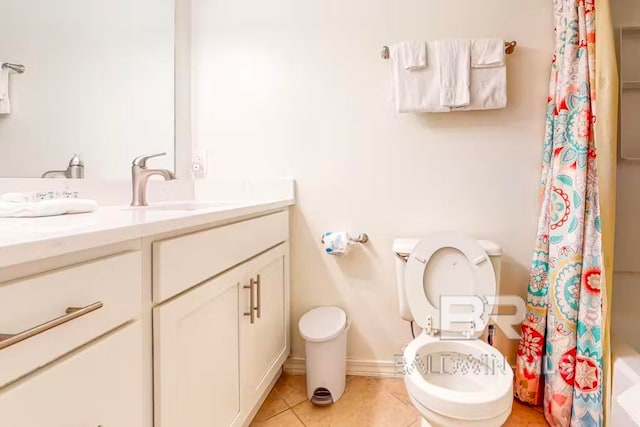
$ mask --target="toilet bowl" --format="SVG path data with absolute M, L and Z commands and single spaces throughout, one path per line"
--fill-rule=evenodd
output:
M 441 305 L 445 308 L 442 297 L 475 297 L 479 300 L 488 301 L 497 294 L 497 279 L 499 275 L 501 250 L 495 243 L 475 240 L 460 232 L 442 232 L 429 235 L 422 240 L 404 239 L 394 241 L 394 251 L 398 257 L 398 288 L 402 318 L 416 322 L 424 331 L 408 345 L 403 354 L 405 383 L 410 399 L 423 417 L 422 426 L 498 427 L 510 416 L 513 400 L 513 371 L 500 351 L 480 339 L 488 325 L 493 306 L 486 302 L 480 307 L 472 305 L 464 308 L 470 320 L 451 327 L 453 323 L 444 320 Z
M 422 333 L 408 345 L 404 352 L 405 366 L 404 381 L 411 400 L 431 426 L 486 426 L 494 427 L 502 425 L 510 415 L 513 399 L 513 372 L 501 353 L 483 341 L 477 340 L 452 341 L 444 340 Z

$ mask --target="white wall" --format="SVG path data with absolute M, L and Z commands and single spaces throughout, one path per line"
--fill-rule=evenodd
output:
M 193 144 L 210 152 L 210 169 L 216 177 L 268 177 L 291 176 L 297 180 L 299 202 L 293 214 L 292 271 L 292 311 L 294 326 L 304 312 L 314 306 L 334 304 L 344 308 L 354 323 L 349 333 L 349 356 L 360 359 L 389 361 L 410 339 L 408 324 L 400 319 L 397 307 L 395 272 L 391 247 L 394 237 L 419 236 L 434 230 L 457 229 L 501 243 L 506 253 L 502 286 L 505 292 L 525 295 L 538 213 L 538 185 L 550 62 L 553 48 L 552 3 L 517 0 L 405 0 L 346 1 L 252 0 L 192 0 Z M 517 53 L 509 58 L 509 108 L 501 111 L 436 115 L 396 115 L 390 101 L 390 63 L 379 58 L 382 46 L 403 39 L 431 39 L 447 37 L 494 37 L 518 40 Z M 322 231 L 341 229 L 370 233 L 371 243 L 344 260 L 323 255 L 319 241 Z M 303 343 L 294 327 L 293 355 L 303 355 Z
M 13 111 L 10 116 L 0 116 L 0 176 L 27 177 L 39 176 L 47 169 L 64 169 L 74 153 L 81 154 L 86 166 L 86 176 L 90 178 L 128 178 L 131 161 L 136 155 L 167 151 L 169 158 L 153 161 L 153 165 L 173 168 L 174 117 L 173 110 L 173 58 L 174 0 L 1 0 L 0 5 L 0 62 L 15 62 L 24 64 L 28 70 L 22 75 L 12 74 L 10 88 Z
M 638 334 L 637 326 L 640 319 L 638 304 L 640 300 L 640 258 L 638 250 L 638 245 L 640 241 L 640 226 L 638 222 L 638 215 L 640 211 L 640 192 L 637 187 L 640 182 L 640 162 L 618 159 L 618 191 L 617 224 L 614 287 L 613 291 L 612 324 L 614 333 L 624 338 L 640 352 L 640 334 Z M 612 4 L 614 19 L 614 25 L 618 28 L 624 26 L 640 26 L 640 3 L 636 0 L 613 0 Z

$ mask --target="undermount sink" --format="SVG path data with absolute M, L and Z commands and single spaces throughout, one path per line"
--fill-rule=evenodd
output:
M 190 211 L 199 210 L 220 208 L 236 204 L 233 202 L 205 202 L 185 201 L 187 202 L 164 203 L 150 206 L 132 207 L 126 208 L 123 210 L 134 210 L 157 211 Z

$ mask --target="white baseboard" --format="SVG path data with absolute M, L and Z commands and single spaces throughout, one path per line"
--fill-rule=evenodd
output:
M 403 376 L 397 373 L 394 362 L 390 361 L 382 361 L 355 359 L 348 358 L 346 371 L 347 375 L 377 377 L 400 378 Z M 305 374 L 305 358 L 301 357 L 289 357 L 283 367 L 284 371 L 289 374 L 298 375 Z

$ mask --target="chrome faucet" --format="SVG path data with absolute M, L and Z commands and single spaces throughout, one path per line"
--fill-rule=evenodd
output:
M 147 169 L 146 165 L 146 161 L 151 158 L 167 155 L 164 153 L 157 153 L 159 154 L 146 155 L 135 158 L 132 164 L 132 199 L 131 206 L 146 206 L 148 205 L 146 197 L 147 182 L 150 176 L 155 175 L 160 175 L 166 180 L 174 180 L 175 176 L 171 171 L 164 169 Z

